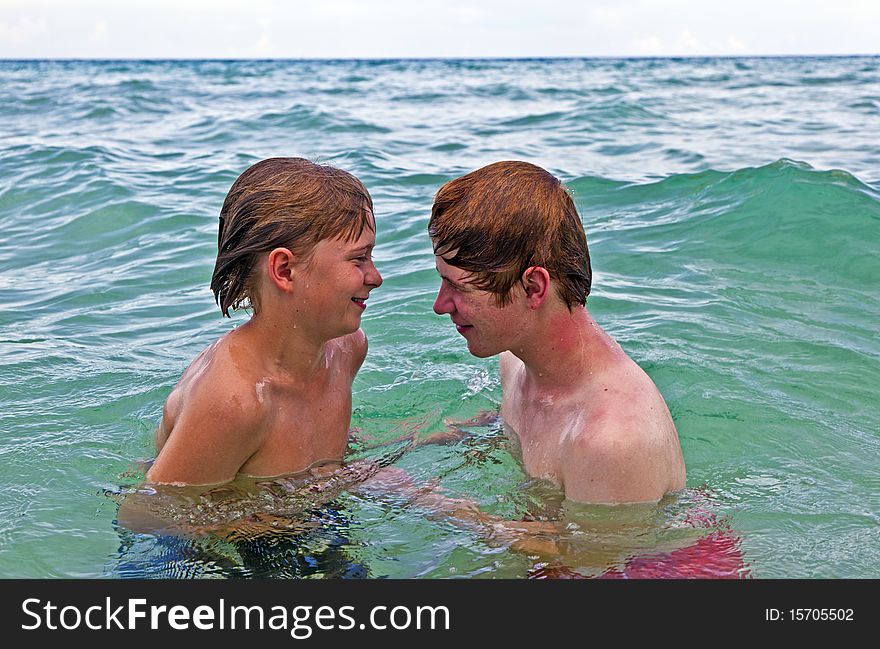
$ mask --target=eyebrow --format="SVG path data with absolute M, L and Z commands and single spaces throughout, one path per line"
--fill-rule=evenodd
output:
M 457 288 L 461 288 L 462 290 L 465 286 L 459 283 L 452 280 L 448 277 L 444 275 L 435 267 L 435 270 L 437 270 L 439 276 L 450 284 Z
M 368 244 L 355 249 L 349 251 L 349 254 L 358 254 L 372 251 L 374 247 L 374 244 Z

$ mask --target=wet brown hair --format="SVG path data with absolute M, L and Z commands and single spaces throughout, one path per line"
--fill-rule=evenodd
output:
M 218 236 L 218 253 L 210 286 L 223 315 L 229 316 L 229 309 L 251 307 L 257 314 L 260 307 L 254 268 L 259 255 L 282 246 L 307 259 L 318 241 L 339 237 L 349 241 L 358 239 L 365 228 L 375 230 L 372 199 L 362 183 L 351 174 L 328 165 L 319 165 L 301 158 L 271 158 L 256 163 L 243 172 L 230 188 L 221 209 Z
M 451 181 L 442 186 L 435 196 L 428 228 L 435 252 L 448 263 L 471 273 L 468 281 L 476 287 L 494 293 L 500 307 L 511 300 L 511 291 L 529 266 L 543 266 L 556 282 L 557 293 L 570 310 L 576 305 L 584 305 L 591 288 L 591 266 L 585 233 L 572 198 L 560 181 L 544 169 L 526 162 L 506 161 L 492 164 Z

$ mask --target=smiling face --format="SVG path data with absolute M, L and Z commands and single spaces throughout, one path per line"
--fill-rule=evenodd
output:
M 375 244 L 375 231 L 365 227 L 359 238 L 354 241 L 346 241 L 341 238 L 326 239 L 317 243 L 300 270 L 297 310 L 309 315 L 308 319 L 321 338 L 330 339 L 349 334 L 357 331 L 371 290 L 381 285 L 383 280 L 372 260 L 372 251 Z
M 468 282 L 468 272 L 449 264 L 441 257 L 435 257 L 437 270 L 441 277 L 441 285 L 433 306 L 433 311 L 439 315 L 449 315 L 457 330 L 467 341 L 468 349 L 472 355 L 482 358 L 493 356 L 511 348 L 515 345 L 521 331 L 519 325 L 525 307 L 520 287 L 514 287 L 510 302 L 504 306 L 499 306 L 495 294 L 475 288 Z

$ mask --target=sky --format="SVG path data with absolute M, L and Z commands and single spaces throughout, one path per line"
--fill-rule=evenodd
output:
M 880 0 L 435 0 L 287 0 L 0 0 L 0 58 L 370 58 L 632 56 L 710 56 L 880 54 Z

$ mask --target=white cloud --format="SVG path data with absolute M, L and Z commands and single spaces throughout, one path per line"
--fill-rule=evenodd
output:
M 93 44 L 104 42 L 108 39 L 108 27 L 106 21 L 100 20 L 95 23 L 93 31 L 89 42 Z
M 656 35 L 652 35 L 645 38 L 637 38 L 635 41 L 635 51 L 636 55 L 654 56 L 658 55 L 664 51 L 663 43 Z
M 272 50 L 273 49 L 272 40 L 270 36 L 264 33 L 259 38 L 252 48 L 253 54 L 258 57 L 271 56 Z
M 740 54 L 745 53 L 748 49 L 745 42 L 733 35 L 729 35 L 726 42 L 731 51 L 736 54 Z
M 690 30 L 686 29 L 680 32 L 673 48 L 675 51 L 671 54 L 698 54 L 705 51 L 696 37 L 692 34 Z

